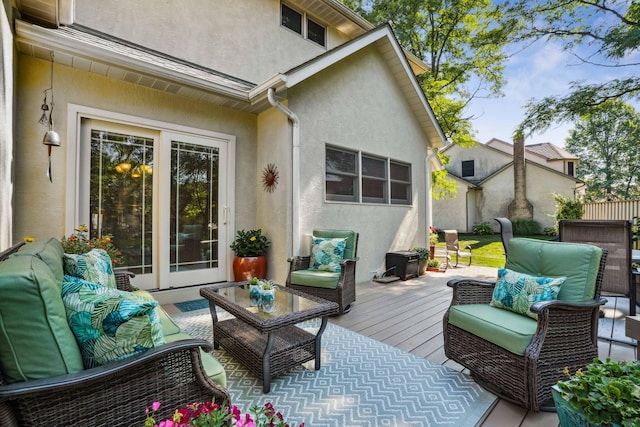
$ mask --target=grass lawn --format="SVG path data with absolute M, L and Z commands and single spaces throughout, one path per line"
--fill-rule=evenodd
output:
M 501 239 L 499 234 L 487 235 L 459 234 L 460 248 L 466 245 L 470 245 L 472 249 L 472 265 L 492 267 L 503 267 L 505 263 L 504 249 L 502 245 Z M 549 240 L 550 236 L 537 235 L 535 236 L 516 236 L 519 237 L 526 237 L 544 240 Z M 442 235 L 437 247 L 445 248 L 444 238 Z

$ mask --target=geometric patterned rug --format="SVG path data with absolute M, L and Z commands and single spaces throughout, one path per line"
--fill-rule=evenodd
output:
M 322 337 L 322 357 L 320 371 L 313 370 L 313 361 L 271 380 L 271 393 L 263 395 L 261 382 L 221 349 L 213 351 L 226 370 L 229 390 L 233 404 L 246 413 L 251 406 L 271 402 L 276 410 L 283 413 L 286 421 L 297 425 L 304 421 L 307 427 L 355 427 L 454 426 L 458 427 L 475 426 L 496 401 L 495 396 L 481 388 L 470 378 L 454 370 L 418 357 L 346 329 L 329 323 Z M 211 317 L 207 308 L 171 316 L 184 332 L 212 342 Z M 319 320 L 302 324 L 307 329 L 318 328 Z

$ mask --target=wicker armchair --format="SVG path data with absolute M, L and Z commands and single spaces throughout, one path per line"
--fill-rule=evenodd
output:
M 560 220 L 559 225 L 559 240 L 566 242 L 588 243 L 599 247 L 608 249 L 607 265 L 604 274 L 602 288 L 602 295 L 625 296 L 629 298 L 629 315 L 636 316 L 637 294 L 635 273 L 632 267 L 632 221 L 620 220 Z
M 599 306 L 607 302 L 600 298 L 600 289 L 607 255 L 607 251 L 591 245 L 561 243 L 519 238 L 510 240 L 506 268 L 535 276 L 568 277 L 560 289 L 557 300 L 537 302 L 532 305 L 531 311 L 537 314 L 537 320 L 490 305 L 495 283 L 472 279 L 451 280 L 448 285 L 454 288 L 452 302 L 443 319 L 445 355 L 449 358 L 468 368 L 475 380 L 495 394 L 507 400 L 536 411 L 552 405 L 551 386 L 565 377 L 564 368 L 574 371 L 590 362 L 598 355 L 597 336 Z M 521 352 L 507 349 L 514 341 L 519 341 Z
M 356 300 L 355 281 L 357 255 L 358 233 L 346 230 L 313 230 L 314 237 L 330 238 L 346 238 L 346 247 L 344 253 L 344 258 L 341 263 L 341 272 L 335 273 L 309 270 L 310 256 L 295 256 L 287 260 L 290 264 L 286 286 L 308 294 L 338 303 L 339 308 L 338 314 L 344 314 L 350 310 L 350 304 Z
M 208 377 L 202 365 L 200 348 L 211 352 L 212 344 L 204 340 L 188 339 L 166 344 L 132 357 L 75 373 L 34 380 L 5 384 L 3 380 L 4 373 L 0 370 L 0 426 L 6 427 L 29 426 L 68 426 L 72 425 L 93 426 L 141 426 L 144 422 L 144 411 L 156 400 L 163 404 L 157 414 L 157 420 L 170 418 L 177 408 L 195 401 L 208 401 L 212 399 L 221 404 L 230 404 L 230 397 L 227 391 Z M 131 290 L 128 273 L 116 273 L 116 283 L 121 290 Z M 0 262 L 16 251 L 21 245 L 17 245 L 0 253 Z M 40 354 L 43 366 L 47 366 L 47 354 Z

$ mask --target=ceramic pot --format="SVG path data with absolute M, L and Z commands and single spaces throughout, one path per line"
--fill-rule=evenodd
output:
M 431 246 L 429 247 L 430 253 L 430 259 L 434 259 L 435 255 L 435 246 Z
M 262 293 L 261 286 L 259 285 L 250 285 L 249 291 L 250 297 L 250 306 L 259 306 L 261 302 L 262 298 Z
M 265 290 L 263 288 L 260 305 L 261 310 L 267 313 L 273 312 L 275 308 L 275 289 L 271 289 Z
M 267 271 L 267 261 L 265 256 L 259 256 L 257 257 L 235 257 L 233 261 L 233 266 L 234 278 L 236 282 L 246 281 L 254 277 L 265 280 Z

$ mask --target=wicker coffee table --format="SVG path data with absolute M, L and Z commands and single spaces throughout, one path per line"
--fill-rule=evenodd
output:
M 257 307 L 250 306 L 249 291 L 247 282 L 219 284 L 201 289 L 199 294 L 209 301 L 213 325 L 214 348 L 221 346 L 252 373 L 263 380 L 263 393 L 270 393 L 270 379 L 308 361 L 315 359 L 315 370 L 320 369 L 321 337 L 326 327 L 327 316 L 338 313 L 338 304 L 277 285 L 276 289 L 275 310 L 270 313 L 265 313 Z M 321 325 L 316 335 L 296 326 L 297 323 L 321 317 Z M 228 320 L 218 320 L 216 305 L 236 317 Z

